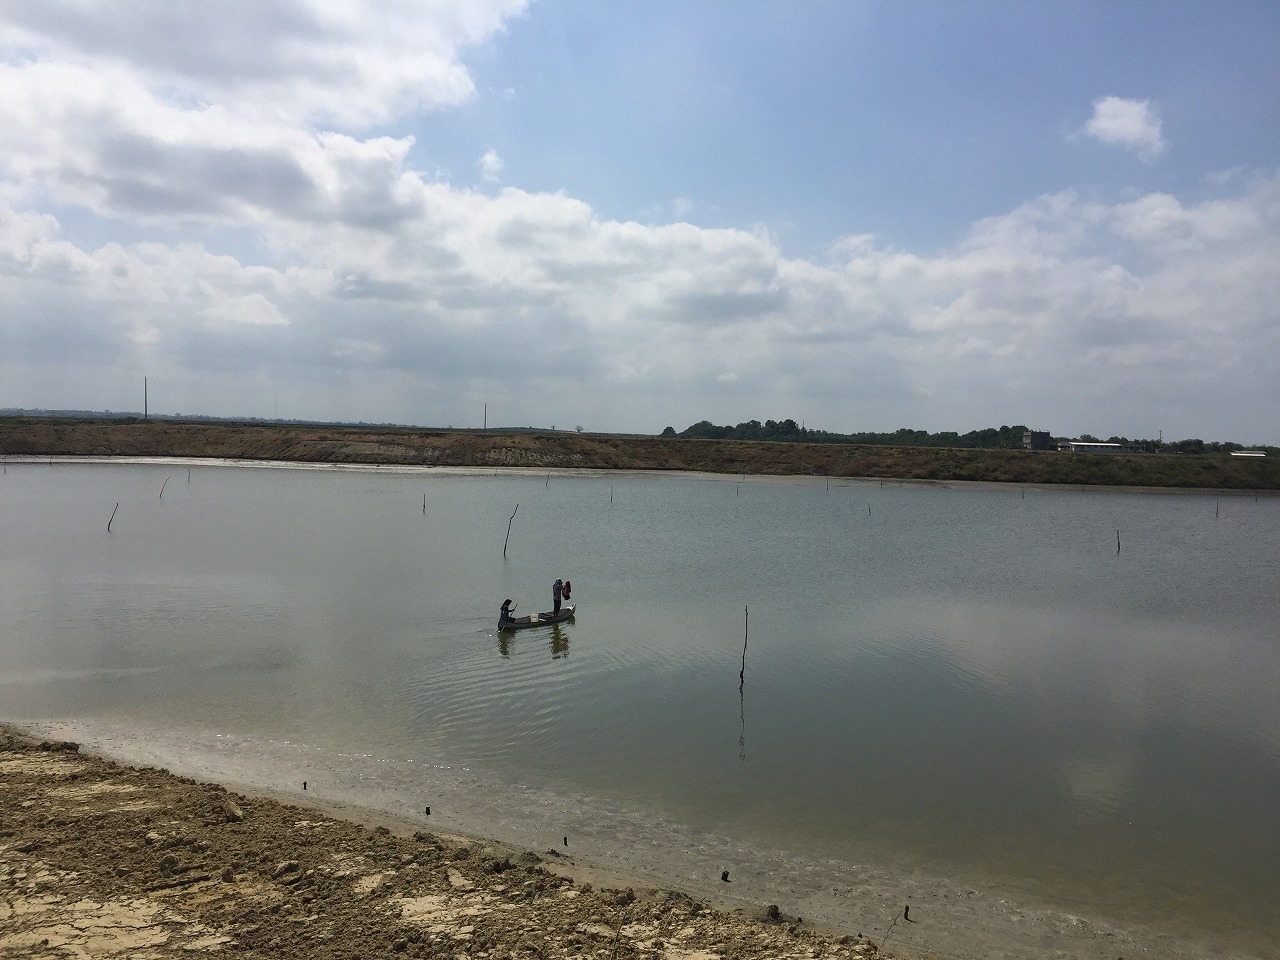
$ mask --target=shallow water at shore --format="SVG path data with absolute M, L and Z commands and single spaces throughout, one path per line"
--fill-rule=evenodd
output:
M 117 725 L 115 739 L 209 765 L 209 776 L 281 789 L 326 782 L 353 803 L 415 810 L 421 795 L 436 793 L 432 822 L 541 849 L 569 832 L 598 857 L 688 888 L 733 872 L 735 891 L 807 916 L 879 921 L 904 897 L 935 898 L 959 917 L 970 890 L 994 917 L 1016 902 L 1166 929 L 1265 953 L 1276 946 L 1273 798 L 1280 780 L 1280 718 L 1269 678 L 1275 674 L 1276 503 L 1183 498 L 852 485 L 829 490 L 812 481 L 506 474 L 497 477 L 414 470 L 250 470 L 156 465 L 32 467 L 0 499 L 0 528 L 13 551 L 1 559 L 0 603 L 14 631 L 0 649 L 0 700 L 6 713 L 83 720 Z M 504 640 L 493 635 L 492 598 L 510 594 L 533 606 L 550 575 L 569 573 L 578 586 L 579 622 Z M 743 689 L 738 677 L 748 605 L 751 637 Z M 518 502 L 509 558 L 498 556 L 508 518 Z M 102 528 L 115 501 L 122 503 L 109 537 Z
M 560 795 L 525 784 L 507 783 L 482 771 L 420 762 L 406 755 L 338 754 L 314 745 L 193 730 L 138 728 L 105 720 L 23 721 L 17 725 L 43 738 L 81 742 L 82 748 L 131 765 L 163 766 L 172 773 L 223 784 L 243 792 L 261 793 L 351 810 L 383 811 L 441 833 L 495 839 L 531 851 L 567 854 L 621 886 L 655 886 L 681 890 L 728 907 L 773 904 L 821 929 L 880 938 L 907 903 L 916 922 L 911 928 L 895 927 L 894 948 L 908 956 L 930 952 L 950 958 L 1032 958 L 1051 952 L 1091 960 L 1146 954 L 1181 960 L 1212 956 L 1244 960 L 1267 955 L 1195 940 L 1205 931 L 1117 923 L 1062 910 L 1021 891 L 993 884 L 989 878 L 963 878 L 931 872 L 938 864 L 879 861 L 875 850 L 862 862 L 802 855 L 727 836 L 702 834 L 683 824 L 667 821 L 642 805 Z M 732 887 L 718 879 L 727 869 Z

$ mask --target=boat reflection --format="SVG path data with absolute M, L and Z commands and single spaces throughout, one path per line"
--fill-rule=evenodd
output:
M 547 635 L 552 659 L 560 659 L 567 658 L 569 651 L 569 637 L 559 624 L 551 624 Z M 530 632 L 523 634 L 506 631 L 498 631 L 496 635 L 499 653 L 504 658 L 509 659 L 513 648 L 517 640 L 522 639 L 527 641 L 539 639 L 543 635 L 540 630 L 537 634 Z
M 556 624 L 551 627 L 550 647 L 552 655 L 552 659 L 561 659 L 568 657 L 569 647 L 569 639 L 567 634 L 561 628 L 559 624 Z

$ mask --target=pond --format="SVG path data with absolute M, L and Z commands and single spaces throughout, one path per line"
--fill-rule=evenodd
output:
M 0 717 L 95 720 L 158 737 L 188 731 L 321 772 L 356 797 L 364 779 L 407 795 L 453 775 L 485 786 L 470 797 L 495 831 L 512 796 L 586 819 L 602 838 L 667 823 L 685 848 L 714 836 L 811 863 L 964 878 L 1102 917 L 1182 930 L 1262 953 L 1280 949 L 1280 826 L 1274 811 L 1280 792 L 1280 499 L 1248 495 L 1152 494 L 714 476 L 303 468 L 191 463 L 34 463 L 7 463 L 0 487 Z M 497 635 L 498 603 L 510 596 L 521 614 L 549 609 L 554 578 L 571 578 L 579 615 L 565 625 Z

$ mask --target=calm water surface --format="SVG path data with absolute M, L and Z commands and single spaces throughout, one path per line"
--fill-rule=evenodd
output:
M 1260 950 L 1280 946 L 1280 696 L 1280 499 L 1127 494 L 679 477 L 437 473 L 428 471 L 285 469 L 196 465 L 9 463 L 0 490 L 0 717 L 102 716 L 155 726 L 187 724 L 459 764 L 566 794 L 621 798 L 702 830 L 756 839 L 799 854 L 914 864 L 989 878 L 1123 920 L 1179 919 Z M 500 638 L 493 631 L 499 601 L 509 595 L 524 613 L 547 608 L 556 575 L 574 580 L 577 622 Z

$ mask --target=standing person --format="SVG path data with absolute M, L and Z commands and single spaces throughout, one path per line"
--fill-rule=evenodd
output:
M 571 600 L 571 595 L 572 585 L 570 580 L 565 579 L 563 583 L 562 593 L 563 599 L 566 603 Z
M 561 607 L 563 591 L 563 579 L 557 578 L 554 583 L 552 588 L 553 602 L 553 614 L 558 615 Z

